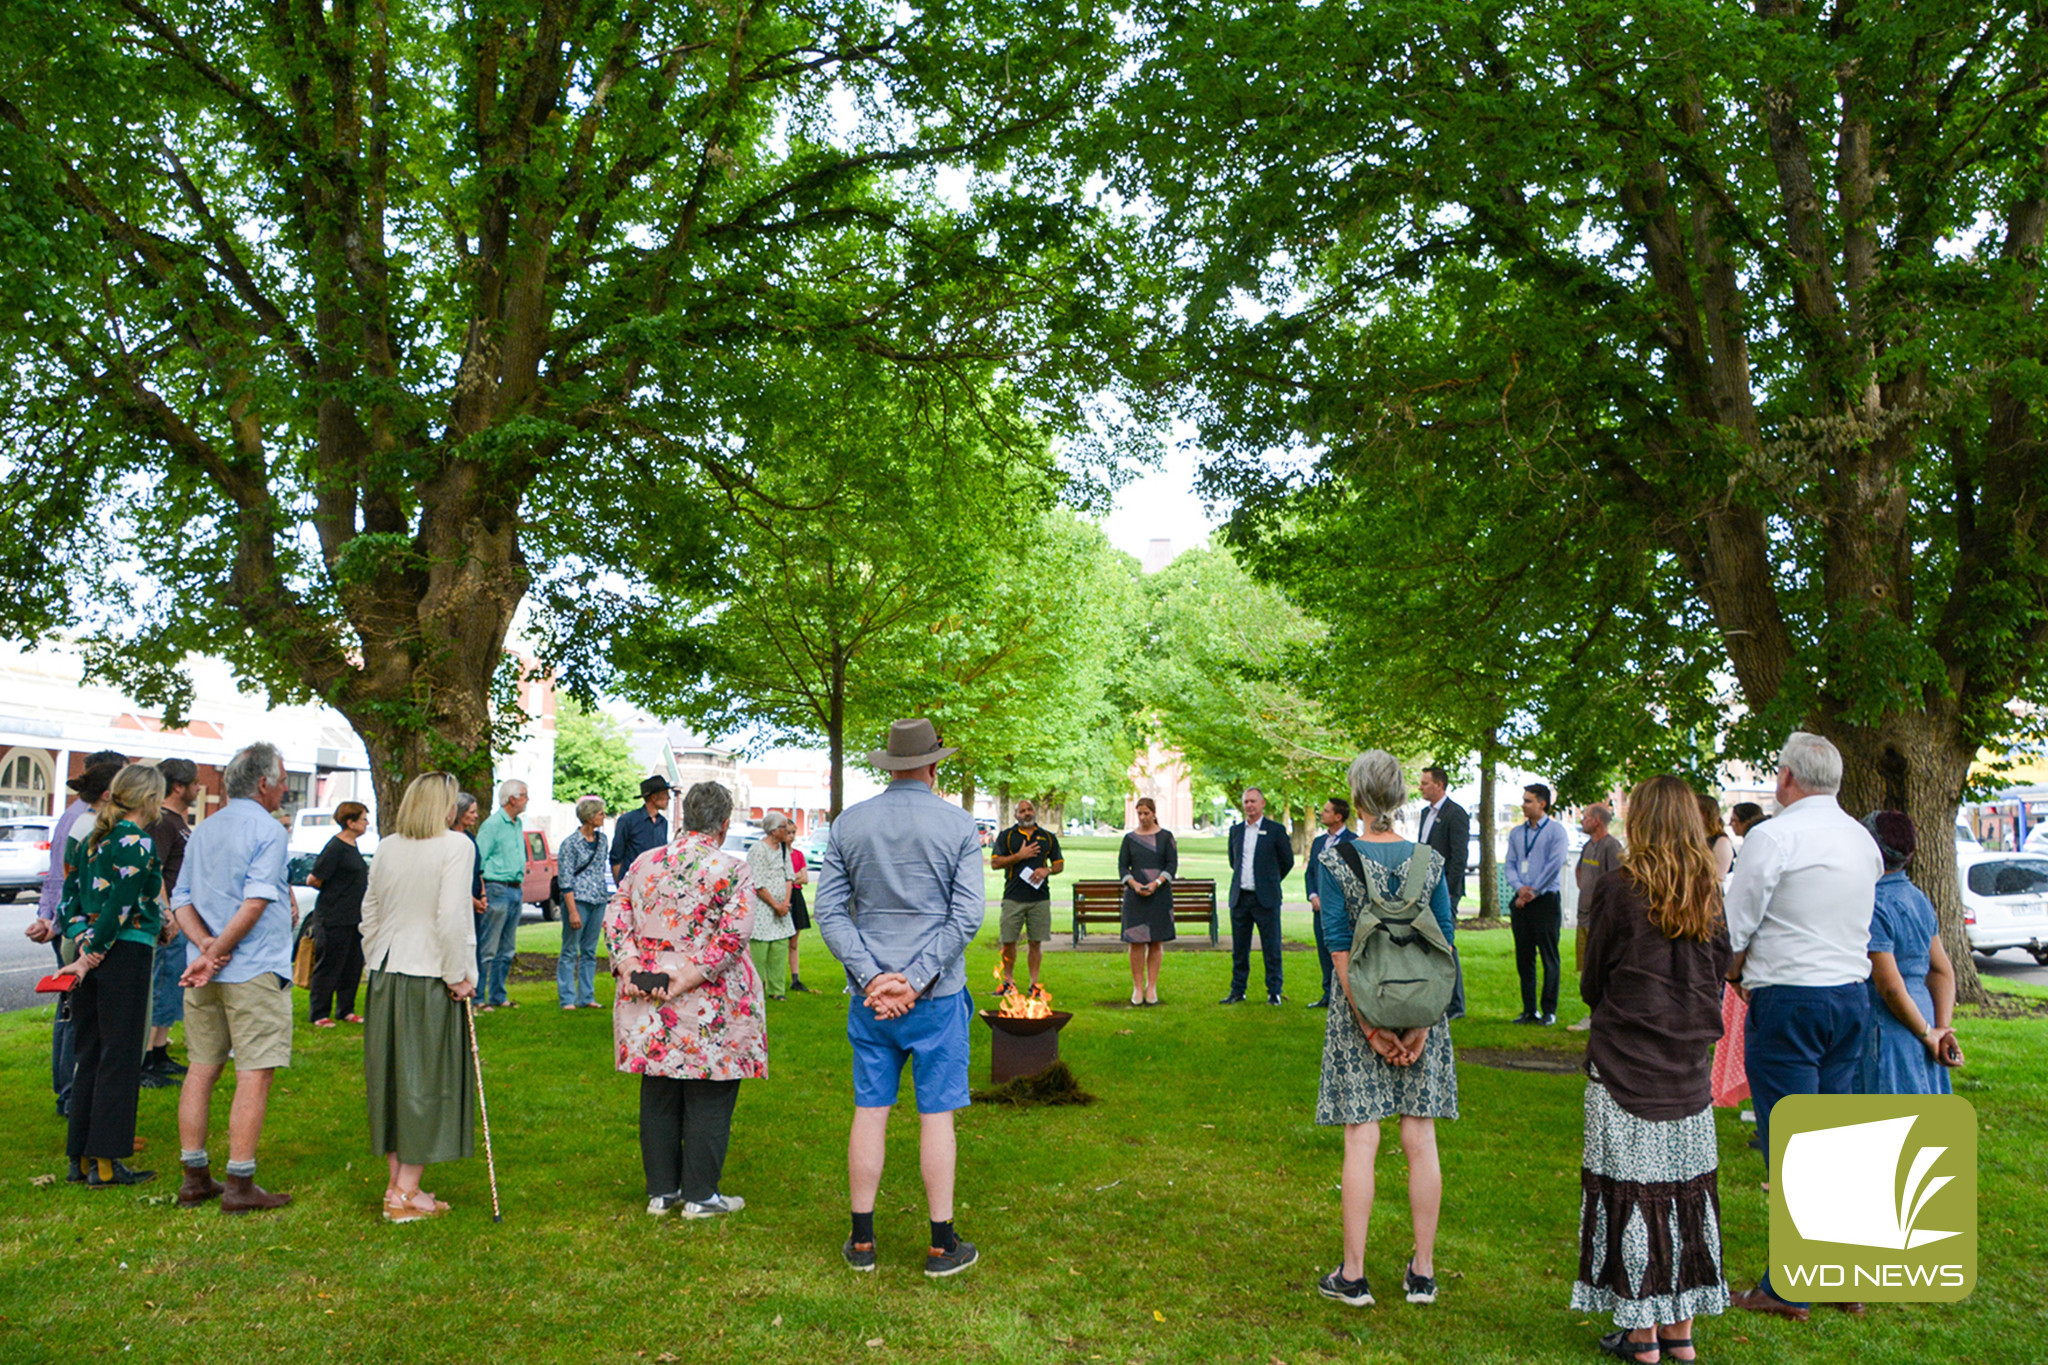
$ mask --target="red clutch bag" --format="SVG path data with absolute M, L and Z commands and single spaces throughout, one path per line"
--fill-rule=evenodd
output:
M 80 979 L 77 975 L 66 973 L 49 975 L 38 981 L 35 989 L 37 993 L 59 993 L 71 991 Z

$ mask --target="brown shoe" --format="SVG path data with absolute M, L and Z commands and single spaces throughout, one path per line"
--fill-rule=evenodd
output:
M 235 1213 L 282 1208 L 291 1202 L 292 1196 L 285 1193 L 271 1193 L 255 1185 L 252 1177 L 228 1174 L 221 1200 L 221 1208 L 224 1213 Z
M 212 1178 L 209 1166 L 196 1167 L 185 1167 L 183 1181 L 177 1193 L 177 1202 L 180 1207 L 195 1207 L 222 1195 L 224 1187 Z
M 1784 1301 L 1771 1294 L 1760 1286 L 1730 1295 L 1730 1306 L 1742 1309 L 1776 1316 L 1803 1323 L 1808 1321 L 1810 1316 L 1809 1309 Z
M 1834 1302 L 1831 1306 L 1852 1317 L 1861 1318 L 1866 1315 L 1866 1305 L 1859 1301 Z

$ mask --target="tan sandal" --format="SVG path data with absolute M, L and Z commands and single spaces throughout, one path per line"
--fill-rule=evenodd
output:
M 439 1216 L 449 1211 L 450 1205 L 435 1198 L 430 1192 L 418 1191 L 408 1197 L 401 1191 L 387 1189 L 382 1214 L 384 1220 L 393 1223 L 407 1223 Z M 414 1201 L 423 1197 L 427 1202 L 429 1207 L 423 1207 Z

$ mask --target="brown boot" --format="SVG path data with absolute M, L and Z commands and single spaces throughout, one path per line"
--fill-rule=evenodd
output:
M 177 1202 L 180 1207 L 196 1207 L 223 1194 L 223 1186 L 211 1177 L 210 1166 L 188 1167 L 184 1168 L 183 1181 L 177 1193 Z
M 254 1184 L 253 1177 L 228 1174 L 221 1198 L 221 1208 L 224 1213 L 236 1213 L 281 1208 L 291 1203 L 292 1196 L 285 1193 L 271 1193 Z

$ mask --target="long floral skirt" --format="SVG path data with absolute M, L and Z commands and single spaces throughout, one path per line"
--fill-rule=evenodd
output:
M 1677 1121 L 1648 1121 L 1624 1111 L 1597 1078 L 1589 1080 L 1586 1092 L 1579 1266 L 1570 1301 L 1573 1310 L 1609 1314 L 1619 1328 L 1642 1328 L 1725 1312 L 1729 1298 L 1722 1264 L 1717 1181 L 1718 1153 L 1711 1107 Z

